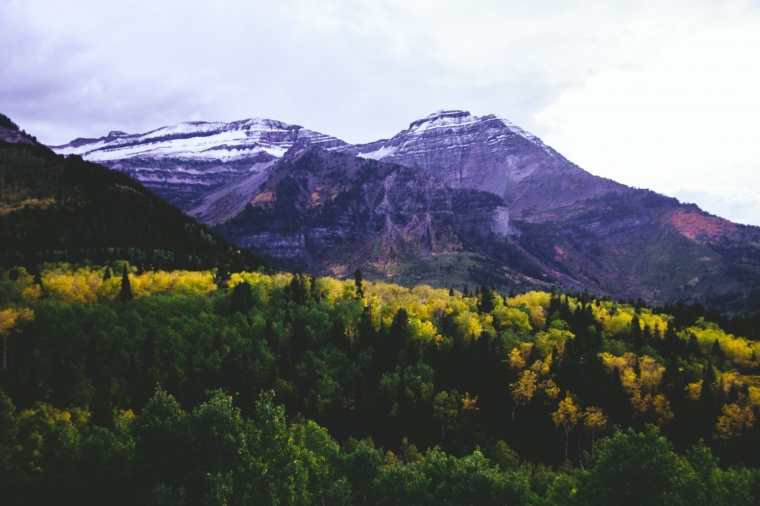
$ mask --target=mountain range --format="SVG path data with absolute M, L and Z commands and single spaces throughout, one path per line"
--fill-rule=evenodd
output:
M 760 228 L 735 224 L 654 192 L 631 188 L 584 171 L 530 133 L 504 119 L 491 115 L 479 117 L 464 111 L 440 111 L 413 123 L 390 139 L 356 145 L 294 125 L 262 118 L 225 123 L 190 122 L 141 134 L 112 133 L 98 139 L 78 139 L 53 149 L 59 154 L 79 156 L 129 174 L 162 197 L 236 243 L 289 268 L 300 268 L 318 274 L 347 276 L 360 267 L 365 275 L 411 285 L 421 283 L 460 288 L 466 284 L 521 290 L 552 285 L 657 304 L 679 301 L 704 304 L 733 312 L 760 310 Z

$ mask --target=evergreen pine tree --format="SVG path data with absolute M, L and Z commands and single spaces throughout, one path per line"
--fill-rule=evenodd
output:
M 482 286 L 479 291 L 479 299 L 477 305 L 481 313 L 488 313 L 492 312 L 495 306 L 494 301 L 495 294 L 493 290 L 486 286 Z
M 631 324 L 631 337 L 633 346 L 636 350 L 640 349 L 643 345 L 643 336 L 642 331 L 638 317 L 634 314 Z
M 361 271 L 358 267 L 355 272 L 356 297 L 359 299 L 363 298 L 364 295 L 362 283 L 363 280 Z
M 133 297 L 131 286 L 128 274 L 127 264 L 125 263 L 123 267 L 121 287 L 120 298 L 121 301 L 124 302 L 131 300 Z

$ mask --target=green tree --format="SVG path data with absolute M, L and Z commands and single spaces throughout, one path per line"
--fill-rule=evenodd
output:
M 206 504 L 225 504 L 230 501 L 234 490 L 234 477 L 244 472 L 245 460 L 249 450 L 246 439 L 245 425 L 239 409 L 233 406 L 232 397 L 217 389 L 211 394 L 211 398 L 195 409 L 189 418 L 190 442 L 194 457 L 192 467 L 192 478 L 189 483 L 189 491 L 193 491 L 195 495 L 206 498 L 202 501 Z
M 10 397 L 6 395 L 2 388 L 0 388 L 0 490 L 7 491 L 4 493 L 0 493 L 0 499 L 8 500 L 8 495 L 18 488 L 22 480 L 20 467 L 17 463 L 18 454 L 20 450 L 17 439 L 19 422 L 15 407 Z
M 373 485 L 378 476 L 379 468 L 383 461 L 383 453 L 377 449 L 371 439 L 365 439 L 358 441 L 350 437 L 345 443 L 341 453 L 340 475 L 346 477 L 350 484 L 355 504 L 371 504 L 374 499 Z
M 85 503 L 92 504 L 134 504 L 137 500 L 135 493 L 139 487 L 135 479 L 135 443 L 132 432 L 134 416 L 130 410 L 117 414 L 112 430 L 98 426 L 92 426 L 88 437 L 81 444 L 81 464 L 78 471 Z
M 119 299 L 123 302 L 132 300 L 133 295 L 129 278 L 129 274 L 126 262 L 124 264 L 122 274 L 121 287 Z
M 174 397 L 159 387 L 135 422 L 134 434 L 135 434 L 137 465 L 142 475 L 141 479 L 154 485 L 161 484 L 172 487 L 184 487 L 191 466 L 191 440 L 187 414 L 180 406 Z
M 356 297 L 361 300 L 364 296 L 363 284 L 363 280 L 361 270 L 357 268 L 354 275 L 356 291 Z
M 490 288 L 484 285 L 480 287 L 480 290 L 477 305 L 478 308 L 481 313 L 490 313 L 494 310 L 495 306 L 495 298 L 498 297 L 494 291 Z
M 256 402 L 249 438 L 251 446 L 251 454 L 255 457 L 247 482 L 250 489 L 249 495 L 262 503 L 273 504 L 310 504 L 310 495 L 308 489 L 308 472 L 299 456 L 299 448 L 293 444 L 294 433 L 287 424 L 284 408 L 274 402 L 274 392 L 262 392 Z
M 436 394 L 433 403 L 433 411 L 435 418 L 441 423 L 441 444 L 445 444 L 445 429 L 453 427 L 456 423 L 457 416 L 459 412 L 459 394 L 455 390 L 450 393 L 445 391 L 440 392 Z
M 47 503 L 57 498 L 65 502 L 73 500 L 78 494 L 80 489 L 76 470 L 80 462 L 81 443 L 87 428 L 89 413 L 81 409 L 60 410 L 47 403 L 37 403 L 33 408 L 22 411 L 19 415 L 18 438 L 21 448 L 20 460 L 28 477 L 26 495 L 28 502 L 40 504 Z
M 230 298 L 230 310 L 233 312 L 239 312 L 243 314 L 247 314 L 253 306 L 253 296 L 251 286 L 247 281 L 241 281 L 234 286 Z
M 608 505 L 612 504 L 652 506 L 657 505 L 674 504 L 673 500 L 679 493 L 678 487 L 682 466 L 670 443 L 661 435 L 656 427 L 650 425 L 641 433 L 629 429 L 624 431 L 617 429 L 613 435 L 605 439 L 599 444 L 595 458 L 591 462 L 589 470 L 581 475 L 578 490 L 579 503 L 586 505 Z

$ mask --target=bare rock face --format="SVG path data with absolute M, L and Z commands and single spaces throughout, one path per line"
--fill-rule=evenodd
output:
M 508 208 L 504 206 L 500 206 L 495 209 L 491 224 L 491 230 L 497 235 L 501 237 L 506 237 L 516 232 L 510 225 Z
M 308 269 L 319 273 L 350 272 L 358 266 L 367 271 L 388 272 L 400 263 L 425 259 L 440 253 L 453 253 L 463 250 L 462 236 L 469 234 L 485 237 L 492 233 L 493 219 L 500 211 L 502 200 L 486 192 L 452 189 L 434 176 L 418 170 L 311 147 L 281 161 L 273 169 L 269 179 L 261 187 L 259 193 L 241 214 L 216 228 L 236 242 L 292 267 Z

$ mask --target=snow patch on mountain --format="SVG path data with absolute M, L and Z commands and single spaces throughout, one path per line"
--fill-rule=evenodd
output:
M 230 123 L 214 122 L 188 122 L 161 128 L 142 134 L 126 134 L 122 132 L 111 132 L 108 136 L 97 139 L 77 139 L 66 145 L 53 147 L 57 153 L 66 155 L 75 154 L 94 162 L 110 162 L 131 158 L 169 158 L 193 160 L 217 160 L 226 162 L 248 158 L 263 154 L 279 159 L 296 141 L 303 140 L 308 143 L 332 147 L 346 144 L 339 139 L 300 127 L 273 120 L 255 118 Z
M 384 146 L 379 149 L 363 153 L 361 152 L 357 153 L 357 156 L 363 158 L 377 160 L 393 155 L 397 151 L 396 147 L 392 146 Z
M 411 132 L 421 133 L 430 130 L 451 127 L 461 127 L 477 123 L 481 121 L 481 117 L 472 116 L 468 111 L 452 110 L 441 110 L 428 116 L 425 118 L 411 123 L 408 131 Z
M 557 155 L 555 151 L 544 144 L 542 140 L 533 134 L 527 131 L 508 120 L 503 118 L 496 118 L 500 121 L 512 132 L 520 136 L 542 148 L 546 153 L 553 156 Z

